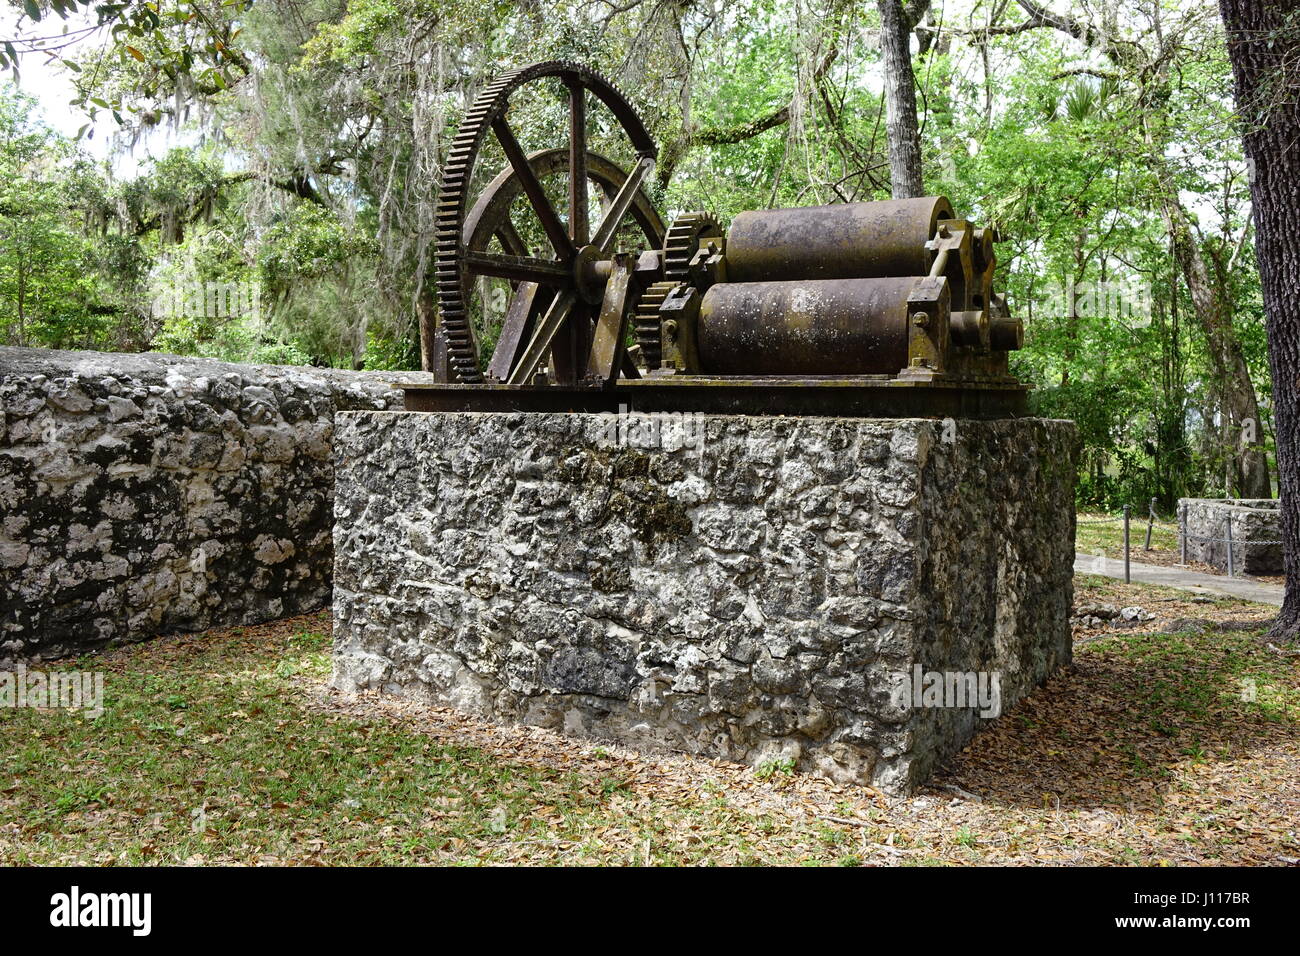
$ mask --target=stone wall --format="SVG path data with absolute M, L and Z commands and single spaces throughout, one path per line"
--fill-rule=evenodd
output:
M 1283 573 L 1283 557 L 1281 544 L 1279 502 L 1275 499 L 1200 499 L 1187 498 L 1179 500 L 1179 512 L 1186 538 L 1187 560 L 1205 563 L 1226 571 L 1228 567 L 1229 533 L 1232 539 L 1233 569 L 1235 573 L 1274 575 Z
M 337 410 L 400 407 L 401 396 L 390 380 L 420 378 L 416 373 L 353 373 L 305 368 L 239 365 L 180 357 L 2 348 L 0 352 L 0 657 L 59 655 L 112 640 L 233 623 L 251 623 L 320 607 L 329 601 L 332 562 L 333 418 Z
M 409 693 L 487 717 L 760 764 L 771 759 L 897 792 L 911 788 L 970 737 L 978 722 L 976 708 L 916 707 L 897 682 L 915 670 L 998 673 L 1004 710 L 1070 659 L 1075 431 L 1069 423 L 1030 419 L 982 422 L 696 416 L 675 429 L 621 428 L 616 416 L 579 414 L 442 414 L 349 412 L 336 418 L 335 681 L 340 688 Z

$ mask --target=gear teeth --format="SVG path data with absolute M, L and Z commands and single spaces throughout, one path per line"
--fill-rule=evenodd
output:
M 658 310 L 669 294 L 679 283 L 671 281 L 660 281 L 650 285 L 638 300 L 634 315 L 634 330 L 636 341 L 645 359 L 647 369 L 651 371 L 659 368 L 662 360 L 661 325 Z
M 650 371 L 659 368 L 662 360 L 661 325 L 658 309 L 674 288 L 688 280 L 689 265 L 703 238 L 722 238 L 723 232 L 718 220 L 707 212 L 700 211 L 681 215 L 674 219 L 665 236 L 663 280 L 652 284 L 638 301 L 634 317 L 635 337 Z
M 722 238 L 723 231 L 716 218 L 709 213 L 700 211 L 683 214 L 674 219 L 665 237 L 664 256 L 664 279 L 678 283 L 687 281 L 690 262 L 698 249 L 701 238 Z

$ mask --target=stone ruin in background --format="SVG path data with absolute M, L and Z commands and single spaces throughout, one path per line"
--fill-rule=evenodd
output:
M 1180 540 L 1186 560 L 1204 563 L 1223 570 L 1255 575 L 1279 575 L 1284 572 L 1280 524 L 1279 502 L 1275 499 L 1209 499 L 1185 498 L 1179 500 Z

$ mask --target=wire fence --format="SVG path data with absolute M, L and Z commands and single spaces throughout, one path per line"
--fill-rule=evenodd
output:
M 1187 505 L 1180 505 L 1176 529 L 1179 541 L 1180 562 L 1186 564 L 1188 560 L 1188 543 L 1221 543 L 1226 545 L 1226 570 L 1229 577 L 1236 577 L 1235 551 L 1239 548 L 1278 546 L 1283 545 L 1281 540 L 1241 538 L 1233 533 L 1232 512 L 1230 508 L 1224 511 L 1226 529 L 1222 537 L 1189 534 L 1187 528 Z M 1119 515 L 1093 519 L 1076 519 L 1076 527 L 1111 525 L 1123 522 L 1124 581 L 1131 583 L 1131 536 L 1134 507 L 1126 504 Z M 1152 551 L 1152 535 L 1158 519 L 1155 508 L 1156 499 L 1152 498 L 1147 507 L 1144 551 Z M 1160 522 L 1167 527 L 1161 530 L 1172 530 L 1167 522 Z

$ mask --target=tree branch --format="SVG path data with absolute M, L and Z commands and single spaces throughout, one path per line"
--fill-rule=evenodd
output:
M 775 110 L 764 117 L 747 123 L 729 127 L 717 127 L 696 131 L 691 137 L 692 143 L 702 145 L 721 145 L 738 143 L 754 137 L 768 130 L 788 122 L 790 114 L 790 105 L 785 105 Z
M 790 120 L 791 104 L 786 103 L 762 117 L 749 122 L 725 127 L 689 128 L 681 139 L 665 143 L 661 148 L 657 169 L 657 179 L 664 187 L 669 183 L 678 163 L 697 145 L 713 146 L 720 145 L 730 145 L 743 142 L 771 129 L 785 124 Z M 818 85 L 839 54 L 838 47 L 832 47 L 812 75 L 814 84 Z
M 979 40 L 984 40 L 992 36 L 1011 36 L 1039 29 L 1049 28 L 1073 37 L 1085 46 L 1102 54 L 1118 65 L 1131 65 L 1136 61 L 1135 44 L 1112 37 L 1088 23 L 1069 14 L 1056 13 L 1035 0 L 1016 0 L 1017 4 L 1029 17 L 1022 23 L 1007 25 L 991 25 L 963 32 Z

